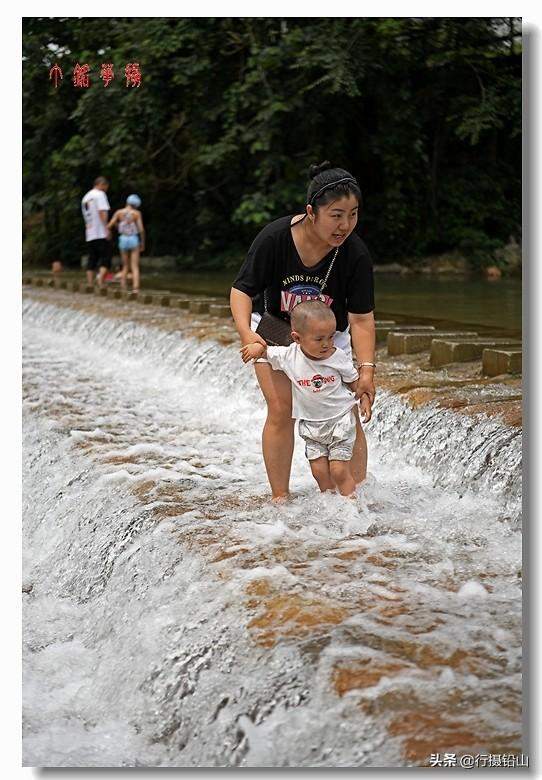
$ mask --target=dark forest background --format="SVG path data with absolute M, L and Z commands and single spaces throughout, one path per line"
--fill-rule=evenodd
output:
M 27 18 L 23 20 L 23 252 L 25 263 L 48 263 L 55 258 L 77 266 L 85 246 L 80 200 L 99 173 L 110 178 L 109 198 L 113 209 L 121 207 L 130 191 L 139 193 L 148 232 L 147 255 L 176 255 L 180 267 L 236 267 L 256 233 L 268 220 L 304 209 L 308 164 L 328 159 L 356 175 L 365 199 L 359 230 L 377 263 L 398 260 L 414 265 L 427 255 L 459 250 L 474 267 L 495 263 L 494 252 L 512 237 L 521 242 L 521 26 L 516 18 L 72 18 Z M 90 65 L 90 88 L 77 90 L 71 82 L 75 63 Z M 139 62 L 142 75 L 141 88 L 126 88 L 124 65 Z M 106 89 L 99 77 L 101 63 L 114 63 L 115 79 Z M 56 91 L 48 71 L 57 62 L 65 77 Z

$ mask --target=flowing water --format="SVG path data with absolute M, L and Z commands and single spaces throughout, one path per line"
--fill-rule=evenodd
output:
M 284 506 L 270 506 L 259 439 L 265 413 L 251 368 L 241 365 L 236 347 L 192 339 L 149 323 L 74 310 L 26 297 L 23 328 L 24 620 L 23 759 L 25 766 L 302 767 L 403 766 L 423 764 L 433 752 L 516 752 L 521 750 L 521 431 L 489 418 L 467 417 L 429 404 L 413 410 L 397 396 L 381 392 L 369 428 L 370 474 L 354 501 L 316 492 L 298 441 L 292 471 L 293 500 Z

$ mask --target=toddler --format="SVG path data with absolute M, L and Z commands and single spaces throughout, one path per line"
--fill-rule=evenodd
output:
M 310 300 L 298 304 L 291 312 L 292 337 L 295 342 L 287 347 L 265 347 L 259 342 L 246 345 L 240 350 L 245 363 L 252 359 L 265 358 L 275 370 L 282 370 L 292 382 L 292 417 L 299 419 L 299 433 L 306 443 L 305 452 L 313 475 L 322 491 L 338 489 L 342 495 L 352 496 L 356 486 L 349 467 L 356 436 L 356 397 L 355 392 L 358 373 L 351 360 L 344 351 L 334 345 L 336 322 L 334 312 L 321 300 Z M 368 395 L 363 393 L 360 403 L 365 423 L 371 418 L 371 403 Z

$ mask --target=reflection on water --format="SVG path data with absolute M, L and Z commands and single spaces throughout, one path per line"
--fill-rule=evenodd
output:
M 457 418 L 448 409 L 412 408 L 395 396 L 382 392 L 369 430 L 370 476 L 354 501 L 316 493 L 298 441 L 294 458 L 292 503 L 270 507 L 259 445 L 264 413 L 252 370 L 240 364 L 236 347 L 181 338 L 176 331 L 25 300 L 24 311 L 24 584 L 33 588 L 24 595 L 24 763 L 45 766 L 204 766 L 291 767 L 408 766 L 425 763 L 430 752 L 513 752 L 521 750 L 521 631 L 520 432 L 491 419 Z
M 378 313 L 394 314 L 452 324 L 473 325 L 487 328 L 510 335 L 521 335 L 521 280 L 508 278 L 491 281 L 477 278 L 408 276 L 400 277 L 395 275 L 381 274 L 376 276 L 375 289 Z
M 393 274 L 377 273 L 375 277 L 376 315 L 381 318 L 395 316 L 404 319 L 428 320 L 444 326 L 471 325 L 491 332 L 517 336 L 521 334 L 521 280 L 508 278 L 490 281 L 484 279 L 459 276 L 452 277 L 413 275 L 400 276 Z M 228 296 L 235 271 L 206 273 L 150 274 L 146 276 L 148 285 L 176 291 Z

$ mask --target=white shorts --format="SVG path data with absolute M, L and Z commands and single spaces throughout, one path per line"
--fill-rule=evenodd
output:
M 356 426 L 355 409 L 351 408 L 341 416 L 330 420 L 318 421 L 299 420 L 299 432 L 305 443 L 305 455 L 309 461 L 322 457 L 326 457 L 330 460 L 347 461 L 351 460 L 356 436 Z
M 348 325 L 345 331 L 335 331 L 334 344 L 345 352 L 348 358 L 352 361 L 352 355 L 350 335 L 350 329 Z M 258 325 L 261 319 L 261 314 L 253 312 L 251 316 L 251 330 L 255 332 Z M 265 358 L 258 358 L 253 362 L 260 363 L 268 363 L 269 361 Z

